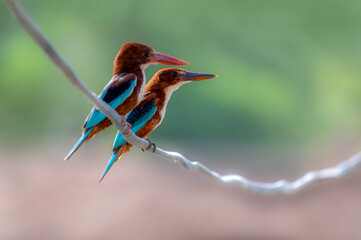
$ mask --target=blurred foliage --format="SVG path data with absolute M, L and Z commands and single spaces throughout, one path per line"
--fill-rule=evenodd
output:
M 47 1 L 22 1 L 25 7 L 35 19 L 55 46 L 70 63 L 79 75 L 94 92 L 99 93 L 111 77 L 113 60 L 122 43 L 133 41 L 149 44 L 157 50 L 183 59 L 191 63 L 186 69 L 194 71 L 214 73 L 220 75 L 217 79 L 186 85 L 175 93 L 168 107 L 166 119 L 153 135 L 160 139 L 183 140 L 206 140 L 220 142 L 230 140 L 266 142 L 308 141 L 347 134 L 361 134 L 361 13 L 361 2 L 356 0 L 330 1 L 323 0 L 287 1 L 194 1 L 190 0 L 174 1 L 144 0 L 100 1 Z M 45 139 L 70 136 L 78 138 L 84 120 L 91 107 L 90 103 L 70 85 L 11 16 L 3 2 L 0 6 L 0 87 L 1 141 L 9 143 L 31 143 Z M 163 66 L 150 66 L 146 73 L 148 78 Z M 114 135 L 113 131 L 108 131 L 109 139 Z

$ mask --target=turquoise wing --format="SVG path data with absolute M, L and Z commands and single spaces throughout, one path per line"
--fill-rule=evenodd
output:
M 154 98 L 143 98 L 139 105 L 126 116 L 126 120 L 133 126 L 131 128 L 134 133 L 137 133 L 154 115 L 157 109 L 154 103 L 155 102 Z M 121 148 L 126 142 L 123 136 L 118 132 L 114 141 L 113 148 L 113 154 L 106 167 L 99 181 L 100 182 L 108 172 L 115 162 L 119 156 L 118 155 Z
M 135 133 L 137 133 L 154 115 L 157 109 L 157 108 L 154 103 L 155 101 L 153 98 L 152 100 L 144 102 L 142 102 L 127 115 L 126 120 L 126 121 L 132 125 L 131 130 Z M 126 141 L 122 135 L 118 132 L 114 141 L 113 148 L 113 152 L 116 152 L 120 147 L 126 143 Z
M 119 106 L 130 96 L 133 91 L 136 84 L 137 79 L 135 74 L 122 74 L 120 75 L 115 75 L 112 79 L 103 90 L 99 96 L 99 98 L 103 100 L 109 104 L 114 110 Z M 90 113 L 83 127 L 86 130 L 91 128 L 98 124 L 106 118 L 106 115 L 94 107 Z

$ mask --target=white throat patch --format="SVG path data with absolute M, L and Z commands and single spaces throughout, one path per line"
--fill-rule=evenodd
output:
M 160 112 L 160 115 L 162 119 L 164 118 L 166 110 L 167 105 L 170 98 L 173 92 L 177 90 L 178 88 L 184 84 L 191 82 L 189 81 L 181 81 L 174 85 L 172 85 L 168 87 L 165 89 L 166 93 L 166 97 L 163 108 Z
M 145 70 L 150 64 L 148 63 L 146 64 L 142 64 L 141 63 L 140 68 L 142 72 L 143 78 L 143 82 L 141 87 L 140 90 L 138 97 L 138 103 L 140 102 L 144 94 L 146 83 L 146 79 Z

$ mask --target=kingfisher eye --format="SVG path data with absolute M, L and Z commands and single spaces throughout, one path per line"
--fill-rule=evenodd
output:
M 147 50 L 145 53 L 144 51 L 144 56 L 147 57 L 149 56 L 149 52 Z
M 173 77 L 177 77 L 177 72 L 172 72 L 171 74 Z

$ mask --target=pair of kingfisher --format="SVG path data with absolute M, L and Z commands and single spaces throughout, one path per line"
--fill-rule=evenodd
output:
M 167 104 L 173 92 L 186 83 L 213 78 L 218 75 L 191 72 L 178 68 L 166 68 L 158 71 L 146 85 L 144 70 L 151 64 L 176 65 L 189 65 L 185 61 L 157 52 L 152 48 L 144 44 L 136 43 L 126 43 L 120 49 L 114 61 L 113 76 L 98 97 L 107 103 L 121 115 L 125 116 L 125 122 L 135 134 L 139 137 L 147 139 L 148 135 L 158 127 L 164 118 Z M 66 161 L 77 151 L 82 144 L 91 139 L 98 133 L 113 124 L 101 111 L 93 107 L 85 121 L 81 137 L 65 158 Z M 114 141 L 113 148 L 113 154 L 99 181 L 100 182 L 108 172 L 115 162 L 132 147 L 118 131 Z M 149 148 L 155 145 L 149 141 Z

